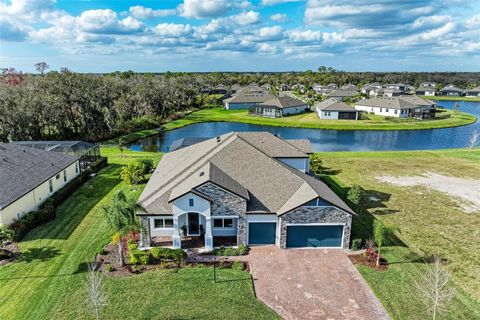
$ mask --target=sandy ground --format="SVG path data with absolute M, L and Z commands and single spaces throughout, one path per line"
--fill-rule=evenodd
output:
M 379 181 L 405 187 L 418 185 L 422 185 L 427 187 L 447 194 L 453 197 L 462 209 L 468 213 L 480 212 L 480 180 L 469 179 L 442 175 L 431 172 L 426 172 L 425 174 L 418 176 L 408 176 L 398 177 L 385 175 L 376 177 Z

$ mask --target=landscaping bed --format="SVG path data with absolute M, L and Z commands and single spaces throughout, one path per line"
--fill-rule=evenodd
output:
M 14 242 L 9 244 L 1 246 L 0 249 L 0 266 L 5 265 L 17 259 L 20 255 L 20 254 L 17 243 Z
M 385 258 L 380 258 L 380 265 L 378 266 L 376 265 L 376 261 L 368 256 L 365 249 L 365 251 L 361 252 L 348 254 L 349 259 L 353 262 L 351 263 L 362 265 L 378 271 L 386 271 L 388 268 L 388 263 Z

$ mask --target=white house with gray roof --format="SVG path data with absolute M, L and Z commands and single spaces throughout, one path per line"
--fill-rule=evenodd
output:
M 230 110 L 235 110 L 248 109 L 253 107 L 259 104 L 267 101 L 273 98 L 274 96 L 259 87 L 254 87 L 256 88 L 250 87 L 252 88 L 246 88 L 239 91 L 231 97 L 223 101 L 225 109 Z
M 354 108 L 350 106 L 345 103 L 334 98 L 332 98 L 316 103 L 312 108 L 317 114 L 320 119 L 325 120 L 358 120 L 360 112 Z
M 255 106 L 250 108 L 249 111 L 250 115 L 255 115 L 272 118 L 302 113 L 309 109 L 308 104 L 301 100 L 297 98 L 290 96 L 275 96 L 268 100 Z
M 251 132 L 237 133 L 233 132 L 167 153 L 163 157 L 139 199 L 145 211 L 138 212 L 143 225 L 141 245 L 146 248 L 160 243 L 180 249 L 185 242 L 195 238 L 209 251 L 227 237 L 235 245 L 257 245 L 274 244 L 281 248 L 311 247 L 334 248 L 349 248 L 351 225 L 353 212 L 325 183 L 309 174 L 309 164 L 310 144 L 308 140 L 286 140 L 266 132 Z
M 396 97 L 379 97 L 361 100 L 356 103 L 355 108 L 360 111 L 364 111 L 378 115 L 384 116 L 401 118 L 414 117 L 418 117 L 422 118 L 435 116 L 436 103 L 430 100 L 423 99 L 416 96 L 400 96 Z
M 8 225 L 28 212 L 35 210 L 49 197 L 68 183 L 80 173 L 79 162 L 79 157 L 70 155 L 12 144 L 0 143 L 0 224 Z

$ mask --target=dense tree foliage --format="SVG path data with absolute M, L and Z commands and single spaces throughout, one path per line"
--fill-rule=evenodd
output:
M 65 68 L 61 68 L 60 72 L 52 71 L 47 73 L 48 65 L 43 62 L 35 65 L 40 75 L 24 74 L 11 68 L 5 69 L 0 79 L 0 140 L 82 139 L 94 141 L 104 139 L 130 131 L 151 128 L 159 125 L 160 121 L 175 113 L 200 106 L 208 103 L 207 89 L 212 88 L 220 84 L 230 87 L 235 84 L 244 85 L 255 83 L 277 85 L 284 83 L 291 85 L 302 84 L 308 87 L 315 83 L 324 84 L 335 83 L 339 85 L 350 83 L 361 86 L 366 83 L 373 82 L 387 83 L 400 82 L 417 86 L 421 81 L 436 81 L 440 86 L 451 83 L 464 88 L 480 85 L 480 73 L 407 73 L 345 72 L 322 66 L 317 71 L 270 73 L 183 73 L 141 74 L 130 71 L 107 74 L 86 74 L 74 73 Z

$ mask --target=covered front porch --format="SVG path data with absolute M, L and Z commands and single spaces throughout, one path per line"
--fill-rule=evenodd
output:
M 142 217 L 144 226 L 149 232 L 142 234 L 144 246 L 152 247 L 155 246 L 162 246 L 174 248 L 202 248 L 206 251 L 211 251 L 214 247 L 229 246 L 234 246 L 238 245 L 237 234 L 238 216 L 219 216 L 211 217 L 207 214 L 200 212 L 182 212 L 182 213 L 166 216 L 156 216 Z

